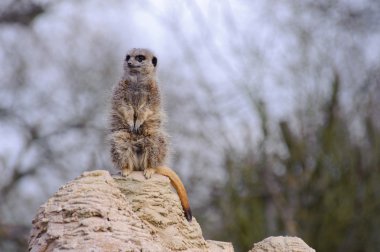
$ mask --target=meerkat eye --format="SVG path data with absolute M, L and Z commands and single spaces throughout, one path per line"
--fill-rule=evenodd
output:
M 125 61 L 128 61 L 130 59 L 130 55 L 127 55 Z
M 134 58 L 139 62 L 141 62 L 146 59 L 144 55 L 138 55 Z

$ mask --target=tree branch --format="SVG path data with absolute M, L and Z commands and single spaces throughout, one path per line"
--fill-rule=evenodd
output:
M 31 2 L 15 1 L 7 7 L 2 11 L 0 13 L 0 24 L 3 23 L 13 23 L 20 24 L 26 26 L 30 25 L 30 24 L 36 17 L 45 12 L 46 9 L 43 5 Z

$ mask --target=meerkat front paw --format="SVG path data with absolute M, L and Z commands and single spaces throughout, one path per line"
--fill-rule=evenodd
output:
M 142 121 L 138 120 L 136 120 L 135 123 L 134 128 L 134 132 L 139 133 L 140 131 L 140 126 L 144 123 Z
M 133 122 L 129 123 L 128 122 L 130 132 L 135 132 L 135 126 Z
M 122 169 L 121 171 L 121 175 L 125 177 L 126 177 L 131 174 L 133 170 L 129 169 Z
M 133 127 L 132 131 L 136 134 L 141 134 L 142 132 L 142 128 L 141 125 L 143 124 L 138 121 L 136 121 L 134 126 Z
M 155 169 L 151 168 L 146 168 L 144 171 L 144 175 L 146 179 L 152 178 L 151 177 L 156 171 Z

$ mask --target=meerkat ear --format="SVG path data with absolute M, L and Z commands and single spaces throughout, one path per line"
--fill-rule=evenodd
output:
M 154 66 L 155 68 L 157 64 L 157 57 L 154 56 L 152 59 L 152 63 Z

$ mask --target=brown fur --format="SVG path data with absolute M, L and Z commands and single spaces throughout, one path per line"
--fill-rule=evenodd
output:
M 152 52 L 146 49 L 132 49 L 127 55 L 124 65 L 124 74 L 121 81 L 116 85 L 113 92 L 110 128 L 111 134 L 110 138 L 111 142 L 111 155 L 114 165 L 121 170 L 122 175 L 126 176 L 133 171 L 143 171 L 146 178 L 150 178 L 156 172 L 168 177 L 178 193 L 187 219 L 191 221 L 191 213 L 186 192 L 181 181 L 175 173 L 167 168 L 163 168 L 167 154 L 168 144 L 167 136 L 162 127 L 162 120 L 164 116 L 161 107 L 161 101 L 159 89 L 156 80 L 156 69 L 157 59 Z

